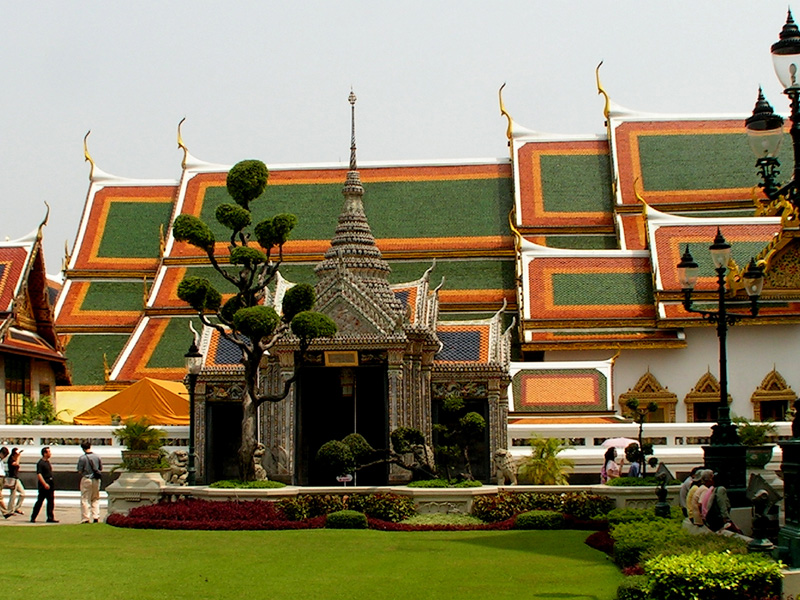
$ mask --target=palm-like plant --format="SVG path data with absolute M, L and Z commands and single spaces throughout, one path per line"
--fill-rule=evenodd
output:
M 574 468 L 574 461 L 557 455 L 569 446 L 563 445 L 558 438 L 542 438 L 537 436 L 530 439 L 529 443 L 532 447 L 531 455 L 522 461 L 518 470 L 521 479 L 533 484 L 546 485 L 568 485 L 568 473 Z
M 132 418 L 126 419 L 123 426 L 114 430 L 114 434 L 129 450 L 136 451 L 154 451 L 159 450 L 162 446 L 167 433 L 164 430 L 152 427 L 147 417 L 141 417 L 138 419 Z

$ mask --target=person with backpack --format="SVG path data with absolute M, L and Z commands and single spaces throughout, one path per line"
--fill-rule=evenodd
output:
M 84 453 L 79 459 L 77 465 L 77 470 L 81 475 L 80 489 L 81 499 L 81 523 L 99 523 L 100 480 L 102 476 L 102 463 L 101 458 L 91 451 L 91 443 L 87 440 L 80 443 Z

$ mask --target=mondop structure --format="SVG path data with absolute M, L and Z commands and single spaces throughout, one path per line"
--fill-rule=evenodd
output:
M 488 422 L 476 477 L 489 480 L 491 454 L 510 445 L 508 422 L 612 422 L 621 418 L 629 396 L 659 405 L 652 418 L 664 421 L 714 421 L 720 393 L 716 333 L 699 315 L 686 311 L 676 266 L 687 247 L 701 268 L 694 303 L 715 305 L 716 278 L 708 251 L 718 228 L 733 248 L 728 294 L 749 307 L 741 277 L 751 257 L 765 269 L 759 316 L 735 327 L 729 336 L 733 412 L 749 417 L 783 419 L 800 385 L 796 364 L 800 342 L 800 259 L 797 208 L 764 197 L 744 130 L 744 117 L 642 115 L 615 106 L 605 97 L 606 135 L 571 137 L 538 133 L 517 125 L 502 106 L 510 149 L 509 158 L 396 164 L 356 163 L 354 132 L 349 165 L 269 165 L 271 180 L 263 197 L 253 205 L 254 222 L 280 212 L 296 213 L 299 223 L 283 252 L 282 275 L 267 296 L 277 307 L 287 287 L 302 281 L 316 285 L 319 310 L 337 321 L 336 337 L 313 342 L 311 362 L 285 401 L 262 408 L 259 436 L 266 449 L 269 477 L 302 484 L 318 482 L 312 458 L 322 443 L 358 431 L 375 447 L 387 447 L 389 433 L 397 427 L 416 427 L 430 436 L 432 424 L 441 421 L 440 400 L 457 393 Z M 56 323 L 65 343 L 74 385 L 113 385 L 145 378 L 183 379 L 183 356 L 192 340 L 188 324 L 200 325 L 175 290 L 186 272 L 219 280 L 203 254 L 171 237 L 170 224 L 179 213 L 194 214 L 212 225 L 215 208 L 228 199 L 224 181 L 229 167 L 202 162 L 190 154 L 179 135 L 183 168 L 177 181 L 137 181 L 111 176 L 91 163 L 89 190 L 77 240 L 67 262 L 65 286 L 56 306 Z M 196 410 L 201 479 L 233 476 L 241 416 L 238 350 L 206 329 L 200 349 L 204 356 Z M 262 360 L 262 386 L 277 388 L 294 370 L 296 346 L 288 339 Z M 399 474 L 385 470 L 366 476 L 371 484 L 394 480 Z M 216 229 L 217 254 L 226 253 L 226 231 Z

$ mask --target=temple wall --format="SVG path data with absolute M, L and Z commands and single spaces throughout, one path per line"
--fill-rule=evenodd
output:
M 753 409 L 750 397 L 773 367 L 785 378 L 786 382 L 796 393 L 800 393 L 800 370 L 796 367 L 800 352 L 800 325 L 760 325 L 756 327 L 738 324 L 728 329 L 727 342 L 728 368 L 728 391 L 732 398 L 732 414 L 753 418 Z M 615 407 L 619 412 L 618 397 L 636 384 L 639 378 L 649 370 L 665 388 L 677 395 L 676 421 L 686 422 L 686 407 L 683 400 L 700 378 L 709 370 L 715 377 L 719 378 L 719 342 L 713 327 L 685 328 L 687 347 L 682 349 L 645 349 L 623 350 L 613 366 L 613 388 Z M 546 352 L 545 361 L 605 360 L 614 355 L 612 350 Z

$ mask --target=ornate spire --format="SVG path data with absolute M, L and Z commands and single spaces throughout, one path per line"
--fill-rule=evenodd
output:
M 341 277 L 344 270 L 361 283 L 373 296 L 377 303 L 392 310 L 399 310 L 399 303 L 389 288 L 388 277 L 391 270 L 387 262 L 383 260 L 382 255 L 376 244 L 364 211 L 363 199 L 364 191 L 357 168 L 355 133 L 355 107 L 356 97 L 352 90 L 348 98 L 351 107 L 351 149 L 349 169 L 342 192 L 344 199 L 334 236 L 322 262 L 316 266 L 315 271 L 320 281 L 329 277 Z

